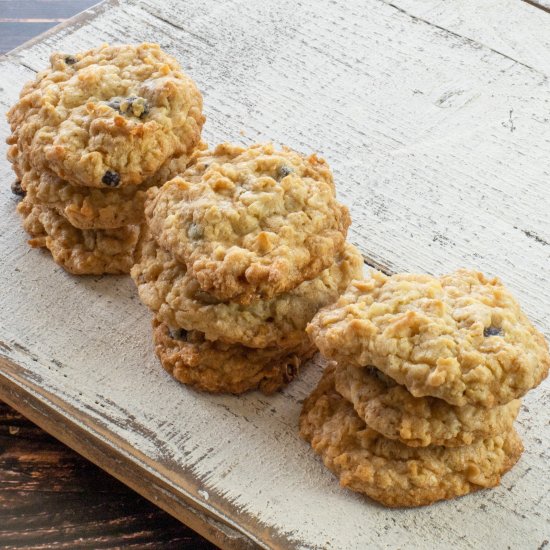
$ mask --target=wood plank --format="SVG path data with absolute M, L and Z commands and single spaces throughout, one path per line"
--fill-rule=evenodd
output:
M 91 431 L 83 431 L 73 424 L 68 417 L 62 417 L 50 401 L 53 396 L 43 392 L 43 388 L 35 388 L 42 396 L 37 400 L 31 386 L 19 385 L 16 377 L 10 379 L 9 372 L 16 372 L 18 367 L 0 358 L 0 396 L 7 402 L 45 430 L 55 435 L 59 440 L 102 468 L 159 507 L 168 512 L 218 546 L 229 550 L 252 550 L 255 546 L 236 531 L 199 510 L 200 506 L 195 508 L 189 506 L 185 499 L 181 499 L 175 492 L 169 492 L 159 479 L 152 477 L 146 468 L 132 462 L 114 446 L 111 437 L 109 446 L 104 444 L 98 434 Z M 63 413 L 69 412 L 67 407 L 63 407 Z
M 538 0 L 532 2 L 519 2 L 515 0 L 502 0 L 487 2 L 480 2 L 476 0 L 456 0 L 451 2 L 443 0 L 385 0 L 390 4 L 396 6 L 412 16 L 437 27 L 448 30 L 476 43 L 481 47 L 487 47 L 550 76 L 550 18 L 540 9 L 546 1 L 550 7 L 550 0 L 544 0 L 537 5 Z
M 543 329 L 547 314 L 539 297 L 548 263 L 550 234 L 544 209 L 550 164 L 546 153 L 550 137 L 550 124 L 546 115 L 549 87 L 545 77 L 497 53 L 415 19 L 390 6 L 359 6 L 334 4 L 326 17 L 317 16 L 317 8 L 300 5 L 295 15 L 303 22 L 297 29 L 287 25 L 283 14 L 288 5 L 264 14 L 262 9 L 248 10 L 228 29 L 215 22 L 239 8 L 230 2 L 206 15 L 198 10 L 198 2 L 186 2 L 185 8 L 166 2 L 158 5 L 144 1 L 141 5 L 184 29 L 194 29 L 187 46 L 173 45 L 181 58 L 197 60 L 189 67 L 204 93 L 213 98 L 207 106 L 207 138 L 212 142 L 237 138 L 244 127 L 249 141 L 273 138 L 300 149 L 319 151 L 329 159 L 337 177 L 341 197 L 352 205 L 352 241 L 360 247 L 370 262 L 392 271 L 415 270 L 441 273 L 466 264 L 503 277 L 518 292 L 522 303 Z M 325 114 L 331 118 L 331 133 L 319 131 L 319 122 Z M 241 61 L 254 44 L 262 44 L 244 68 Z M 263 37 L 263 20 L 269 20 L 274 38 Z M 351 29 L 333 24 L 335 19 L 354 22 Z M 528 264 L 524 260 L 525 249 L 531 252 Z M 526 276 L 537 284 L 523 285 Z M 307 35 L 316 35 L 315 41 L 306 42 Z M 510 249 L 508 242 L 518 242 L 517 248 Z M 385 29 L 383 40 L 375 29 Z M 196 35 L 203 37 L 204 44 L 197 44 Z M 274 53 L 284 43 L 286 48 L 280 53 Z M 401 35 L 407 27 L 406 41 Z
M 148 0 L 99 6 L 75 24 L 68 25 L 0 61 L 2 111 L 14 100 L 22 81 L 45 64 L 52 48 L 72 51 L 106 41 L 127 41 L 156 40 L 180 59 L 204 92 L 207 120 L 205 136 L 211 144 L 226 139 L 250 142 L 269 138 L 305 151 L 319 150 L 333 165 L 340 197 L 350 206 L 354 223 L 350 236 L 369 260 L 389 271 L 418 270 L 439 273 L 467 264 L 504 277 L 540 328 L 550 335 L 547 270 L 550 257 L 547 182 L 550 174 L 548 109 L 549 85 L 544 75 L 497 52 L 425 22 L 378 0 L 339 2 L 257 4 Z M 46 407 L 39 415 L 44 425 L 53 413 L 71 427 L 71 444 L 91 453 L 96 442 L 99 462 L 110 455 L 109 468 L 121 467 L 120 477 L 144 493 L 159 486 L 179 502 L 163 505 L 177 516 L 182 502 L 219 517 L 265 547 L 365 548 L 370 546 L 439 548 L 538 547 L 548 538 L 545 511 L 550 508 L 547 438 L 550 434 L 550 394 L 544 385 L 527 397 L 518 423 L 527 451 L 500 488 L 420 510 L 388 511 L 341 489 L 296 434 L 300 402 L 316 382 L 320 370 L 313 365 L 284 392 L 269 399 L 252 393 L 240 398 L 201 395 L 176 385 L 157 365 L 150 340 L 149 316 L 127 278 L 71 278 L 52 264 L 46 254 L 27 249 L 6 188 L 0 190 L 0 245 L 4 286 L 20 290 L 0 298 L 0 337 L 4 342 L 4 393 L 15 387 L 20 408 Z M 0 162 L 0 178 L 9 180 L 9 166 Z M 65 433 L 51 424 L 48 428 L 63 437 Z M 145 471 L 147 484 L 135 481 Z
M 195 533 L 57 441 L 6 405 L 0 402 L 0 543 L 4 549 L 47 547 L 56 549 L 103 548 L 109 547 L 146 548 L 215 550 L 214 546 L 203 540 Z

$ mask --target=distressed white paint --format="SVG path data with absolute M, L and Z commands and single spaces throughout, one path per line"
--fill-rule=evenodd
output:
M 391 271 L 416 270 L 441 273 L 466 264 L 500 276 L 512 287 L 537 325 L 550 337 L 549 284 L 550 85 L 541 73 L 493 50 L 418 20 L 378 0 L 261 3 L 139 0 L 100 7 L 81 26 L 68 26 L 0 61 L 1 113 L 15 100 L 20 85 L 46 63 L 51 49 L 79 50 L 103 41 L 155 40 L 178 57 L 205 93 L 207 141 L 276 139 L 303 151 L 320 151 L 333 166 L 341 199 L 350 206 L 354 222 L 350 236 L 369 260 Z M 43 253 L 26 247 L 7 184 L 12 179 L 7 163 L 0 159 L 0 247 L 3 290 L 0 300 L 0 339 L 12 344 L 0 352 L 23 366 L 18 376 L 38 385 L 85 415 L 88 430 L 101 430 L 132 461 L 144 456 L 153 461 L 152 471 L 177 490 L 183 486 L 208 509 L 227 518 L 258 541 L 307 548 L 537 548 L 549 535 L 550 486 L 549 481 L 550 396 L 547 383 L 528 396 L 518 424 L 527 449 L 522 459 L 497 489 L 419 510 L 390 511 L 341 489 L 297 435 L 298 402 L 312 389 L 320 373 L 314 366 L 283 393 L 270 399 L 254 393 L 240 398 L 204 396 L 177 385 L 159 368 L 150 343 L 149 314 L 139 302 L 130 281 L 124 277 L 78 278 L 68 276 Z M 6 123 L 1 121 L 0 138 L 7 136 Z
M 451 31 L 510 57 L 550 76 L 550 14 L 543 12 L 539 7 L 515 0 L 386 0 L 385 1 L 422 20 Z M 550 0 L 534 1 L 540 5 L 550 7 Z

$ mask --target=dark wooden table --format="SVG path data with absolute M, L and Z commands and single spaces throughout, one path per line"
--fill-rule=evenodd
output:
M 215 549 L 215 547 L 193 531 L 147 501 L 46 433 L 5 404 L 0 401 L 0 548 L 110 548 Z M 0 0 L 0 55 L 67 18 L 95 4 L 97 0 Z
M 99 0 L 0 0 L 0 54 L 9 51 L 22 43 L 54 26 L 60 22 L 96 4 Z

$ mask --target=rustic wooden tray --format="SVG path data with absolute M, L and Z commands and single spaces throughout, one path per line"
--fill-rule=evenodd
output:
M 204 137 L 211 143 L 227 140 L 249 142 L 271 139 L 304 151 L 319 151 L 333 166 L 340 198 L 349 205 L 354 222 L 349 237 L 363 251 L 367 263 L 389 272 L 409 269 L 441 274 L 463 265 L 500 275 L 518 296 L 533 321 L 549 337 L 550 183 L 550 14 L 513 0 L 482 5 L 472 0 L 450 4 L 440 1 L 386 3 L 379 0 L 292 2 L 111 0 L 0 59 L 0 139 L 9 134 L 3 115 L 25 81 L 46 64 L 51 50 L 78 51 L 103 42 L 155 41 L 178 57 L 204 93 L 207 122 Z M 320 368 L 317 360 L 284 392 L 269 399 L 254 392 L 239 398 L 198 394 L 174 382 L 159 366 L 152 351 L 148 311 L 140 303 L 130 279 L 125 277 L 73 278 L 54 264 L 45 252 L 28 249 L 8 187 L 13 177 L 2 153 L 0 201 L 0 396 L 48 431 L 223 548 L 235 548 L 541 548 L 548 544 L 550 499 L 549 473 L 550 399 L 547 383 L 526 397 L 518 423 L 527 451 L 498 488 L 419 510 L 388 510 L 341 488 L 296 433 L 300 402 L 317 382 Z

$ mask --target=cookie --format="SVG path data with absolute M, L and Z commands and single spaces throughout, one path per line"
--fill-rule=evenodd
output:
M 432 397 L 414 397 L 402 386 L 372 367 L 357 367 L 340 363 L 335 370 L 335 388 L 346 400 L 352 403 L 358 416 L 371 428 L 388 438 L 398 440 L 407 445 L 412 446 L 442 445 L 452 447 L 471 444 L 476 440 L 509 432 L 519 411 L 520 401 L 514 400 L 507 404 L 488 409 L 466 405 L 462 407 L 453 406 L 440 399 Z
M 144 204 L 147 189 L 156 185 L 161 185 L 179 173 L 184 171 L 189 160 L 186 154 L 167 160 L 156 173 L 138 186 L 130 186 L 114 189 L 100 189 L 89 187 L 75 186 L 48 171 L 39 172 L 32 168 L 23 175 L 21 182 L 22 189 L 26 192 L 29 202 L 42 205 L 55 210 L 62 215 L 75 227 L 82 229 L 109 229 L 142 223 L 144 216 Z
M 317 315 L 308 327 L 308 332 L 324 355 L 339 362 L 361 366 L 374 366 L 404 386 L 416 397 L 429 396 L 437 397 L 457 406 L 469 404 L 488 408 L 507 403 L 522 396 L 546 377 L 550 363 L 548 347 L 544 339 L 527 318 L 514 298 L 498 279 L 490 279 L 477 272 L 463 269 L 439 278 L 426 275 L 401 274 L 390 277 L 375 272 L 369 280 L 354 282 L 337 302 Z
M 257 301 L 246 306 L 234 303 L 221 302 L 202 290 L 194 278 L 186 271 L 185 267 L 174 259 L 171 254 L 158 246 L 145 229 L 136 251 L 136 263 L 132 269 L 131 274 L 138 288 L 140 299 L 157 314 L 158 318 L 170 325 L 203 332 L 209 340 L 221 340 L 227 343 L 240 343 L 250 347 L 260 348 L 270 346 L 292 347 L 304 339 L 306 325 L 320 308 L 334 302 L 353 279 L 361 276 L 363 269 L 363 260 L 356 248 L 348 244 L 337 257 L 335 263 L 314 279 L 305 282 L 289 292 L 281 294 L 267 301 Z
M 190 154 L 199 141 L 204 118 L 202 114 L 202 97 L 195 84 L 181 69 L 176 60 L 162 51 L 157 44 L 144 43 L 137 45 L 103 46 L 81 53 L 73 54 L 55 53 L 50 58 L 51 66 L 23 88 L 19 101 L 7 113 L 13 134 L 7 139 L 10 146 L 9 157 L 14 161 L 21 155 L 39 171 L 49 169 L 62 179 L 83 186 L 109 188 L 138 185 L 156 172 L 168 158 L 184 154 Z
M 139 235 L 140 227 L 136 225 L 116 229 L 96 230 L 81 230 L 73 227 L 59 214 L 54 210 L 31 204 L 24 198 L 18 205 L 17 210 L 24 217 L 23 227 L 32 237 L 29 241 L 30 245 L 35 248 L 45 247 L 50 251 L 55 262 L 62 266 L 66 271 L 78 275 L 91 274 L 95 275 L 128 273 L 133 263 L 133 255 Z
M 148 186 L 144 184 L 119 189 L 107 190 L 73 186 L 52 173 L 44 171 L 39 174 L 34 169 L 24 174 L 20 185 L 26 193 L 29 203 L 44 206 L 55 211 L 66 219 L 73 226 L 80 229 L 112 229 L 134 224 L 140 224 L 143 220 L 143 208 Z
M 351 404 L 334 390 L 334 367 L 327 368 L 318 386 L 305 402 L 300 420 L 300 435 L 311 444 L 313 449 L 323 460 L 326 467 L 338 476 L 342 486 L 364 494 L 388 507 L 411 507 L 427 505 L 439 500 L 452 498 L 500 484 L 500 477 L 517 462 L 523 450 L 523 446 L 517 433 L 512 429 L 504 434 L 478 440 L 471 445 L 451 448 L 441 446 L 411 447 L 397 441 L 388 439 L 369 427 L 357 414 Z
M 270 144 L 253 146 L 248 148 L 223 143 L 213 150 L 198 154 L 184 175 L 169 182 L 146 203 L 146 216 L 153 235 L 160 245 L 172 253 L 179 262 L 185 264 L 202 289 L 223 301 L 230 300 L 246 304 L 258 299 L 268 300 L 279 294 L 293 289 L 302 282 L 316 277 L 333 262 L 335 256 L 343 249 L 350 220 L 348 210 L 335 200 L 332 177 L 325 162 L 315 156 L 304 157 L 286 148 L 279 151 Z
M 156 353 L 165 369 L 177 380 L 200 390 L 215 393 L 228 393 L 239 394 L 256 388 L 267 395 L 272 394 L 295 378 L 304 362 L 315 354 L 316 348 L 306 339 L 292 349 L 284 349 L 273 347 L 261 349 L 253 349 L 238 345 L 229 345 L 206 340 L 203 334 L 197 331 L 186 331 L 182 329 L 170 329 L 167 324 L 153 319 L 153 335 Z

